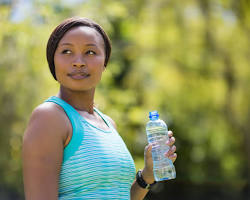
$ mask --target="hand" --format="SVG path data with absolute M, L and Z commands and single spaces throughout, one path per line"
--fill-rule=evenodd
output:
M 176 152 L 175 154 L 176 148 L 175 144 L 174 146 L 175 140 L 174 136 L 173 138 L 173 133 L 172 131 L 168 131 L 168 134 L 169 140 L 165 143 L 170 147 L 168 152 L 165 153 L 165 156 L 169 158 L 174 163 L 177 157 L 177 156 Z
M 152 144 L 148 144 L 145 148 L 144 153 L 144 158 L 145 166 L 143 170 L 142 171 L 142 176 L 146 183 L 151 184 L 155 181 L 153 173 L 153 169 L 152 152 Z M 174 145 L 175 141 L 175 138 L 173 137 L 173 133 L 172 131 L 168 131 L 168 135 L 169 139 L 166 143 L 169 147 L 169 151 L 165 153 L 165 156 L 172 160 L 172 162 L 176 162 L 175 161 L 177 157 L 177 154 L 175 153 L 176 149 L 176 146 Z

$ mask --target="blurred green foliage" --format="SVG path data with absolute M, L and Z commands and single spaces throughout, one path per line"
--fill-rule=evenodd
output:
M 237 185 L 241 190 L 249 184 L 250 176 L 250 70 L 249 66 L 250 48 L 250 3 L 246 0 L 205 0 L 201 1 L 189 0 L 184 1 L 178 0 L 139 0 L 119 1 L 111 0 L 73 1 L 59 1 L 43 0 L 30 2 L 32 6 L 29 15 L 21 20 L 13 20 L 13 14 L 17 12 L 14 1 L 0 1 L 0 104 L 1 108 L 0 123 L 0 187 L 6 187 L 11 188 L 22 195 L 21 154 L 22 136 L 32 110 L 50 96 L 56 94 L 59 86 L 53 79 L 47 66 L 45 52 L 47 40 L 53 28 L 65 18 L 73 16 L 80 16 L 92 18 L 104 27 L 110 36 L 113 47 L 111 60 L 96 93 L 96 105 L 115 120 L 119 130 L 134 158 L 138 168 L 143 167 L 143 150 L 146 143 L 145 125 L 148 119 L 148 112 L 152 110 L 159 110 L 161 118 L 165 120 L 175 135 L 178 157 L 175 164 L 177 171 L 177 180 L 201 184 L 211 181 Z

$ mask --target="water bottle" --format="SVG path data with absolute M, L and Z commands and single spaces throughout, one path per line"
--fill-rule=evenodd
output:
M 148 141 L 148 142 L 152 144 L 152 152 L 153 166 L 153 170 L 154 176 L 156 181 L 160 181 L 172 179 L 176 178 L 176 175 L 175 168 L 171 160 L 164 155 L 169 149 L 169 146 L 165 144 L 169 138 L 168 137 L 168 130 L 167 126 L 163 120 L 159 119 L 159 115 L 157 111 L 151 111 L 153 112 L 149 112 L 149 117 L 150 121 L 148 122 L 146 126 L 146 130 Z

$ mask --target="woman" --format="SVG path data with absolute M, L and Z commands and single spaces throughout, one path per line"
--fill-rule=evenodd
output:
M 93 21 L 85 18 L 71 18 L 64 21 L 52 32 L 47 45 L 47 60 L 53 77 L 59 82 L 60 86 L 58 94 L 50 98 L 34 110 L 24 135 L 23 148 L 23 168 L 25 195 L 27 200 L 83 199 L 143 199 L 147 192 L 146 186 L 155 182 L 152 167 L 151 147 L 149 144 L 145 149 L 145 168 L 139 172 L 135 181 L 135 168 L 133 160 L 123 141 L 117 132 L 114 121 L 94 107 L 94 99 L 95 89 L 101 78 L 103 72 L 106 68 L 110 56 L 111 48 L 109 38 L 102 28 Z M 171 148 L 165 155 L 175 162 L 176 156 L 174 143 L 175 139 L 169 131 L 170 140 L 168 144 Z

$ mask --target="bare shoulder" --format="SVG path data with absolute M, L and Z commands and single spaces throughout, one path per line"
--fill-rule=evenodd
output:
M 37 107 L 36 107 L 32 113 L 30 122 L 32 122 L 32 120 L 36 120 L 38 118 L 42 120 L 44 118 L 50 118 L 52 120 L 62 120 L 66 117 L 64 112 L 62 108 L 58 105 L 50 102 L 46 102 L 42 104 L 41 104 Z M 49 122 L 48 120 L 45 121 Z
M 24 142 L 27 140 L 39 140 L 44 138 L 44 139 L 48 138 L 48 140 L 53 138 L 56 139 L 60 139 L 64 140 L 64 139 L 67 135 L 67 133 L 70 129 L 70 123 L 66 115 L 61 107 L 53 103 L 47 102 L 42 104 L 35 108 L 31 115 L 27 128 L 24 134 Z
M 112 118 L 107 115 L 106 116 L 107 118 L 114 128 L 117 129 L 117 126 L 115 122 Z

